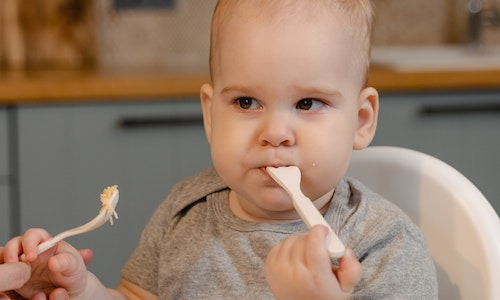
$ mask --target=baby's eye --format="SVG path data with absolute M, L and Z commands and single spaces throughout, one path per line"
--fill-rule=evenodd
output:
M 236 101 L 242 109 L 247 110 L 259 109 L 261 107 L 260 103 L 256 100 L 252 98 L 248 97 L 240 97 L 236 99 Z
M 313 110 L 321 108 L 324 104 L 323 102 L 317 99 L 311 98 L 303 98 L 297 103 L 296 108 L 302 110 Z

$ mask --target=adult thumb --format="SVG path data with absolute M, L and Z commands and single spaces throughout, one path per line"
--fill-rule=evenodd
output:
M 23 286 L 29 279 L 31 275 L 31 269 L 28 263 L 22 262 L 14 262 L 12 263 L 0 264 L 0 291 L 3 291 L 17 289 Z

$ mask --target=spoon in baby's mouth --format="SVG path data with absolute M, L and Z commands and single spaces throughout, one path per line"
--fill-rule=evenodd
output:
M 300 189 L 301 173 L 298 167 L 294 166 L 289 166 L 287 167 L 281 167 L 277 168 L 273 167 L 267 167 L 266 169 L 271 177 L 289 194 L 292 199 L 295 208 L 305 223 L 310 228 L 316 225 L 321 225 L 326 226 L 329 230 L 326 242 L 326 245 L 330 258 L 339 258 L 343 256 L 345 252 L 345 247 L 338 237 L 333 231 L 329 225 L 314 205 L 311 200 L 304 195 Z

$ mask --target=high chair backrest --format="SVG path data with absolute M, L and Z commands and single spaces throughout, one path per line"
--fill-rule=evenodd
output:
M 439 289 L 439 299 L 500 299 L 500 219 L 492 207 L 479 190 L 465 177 L 452 167 L 438 159 L 417 151 L 397 147 L 376 146 L 354 152 L 348 175 L 361 181 L 373 190 L 399 206 L 421 229 L 427 240 L 436 267 Z

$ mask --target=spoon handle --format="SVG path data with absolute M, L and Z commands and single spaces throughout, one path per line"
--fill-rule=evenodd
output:
M 330 226 L 326 221 L 321 214 L 313 204 L 309 198 L 304 195 L 301 191 L 298 190 L 290 194 L 295 208 L 308 227 L 310 228 L 316 225 L 322 225 L 328 228 L 329 232 L 327 237 L 326 242 L 327 249 L 331 258 L 339 258 L 343 256 L 345 252 L 345 247 L 338 237 L 333 231 Z

